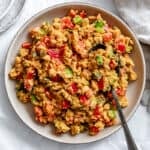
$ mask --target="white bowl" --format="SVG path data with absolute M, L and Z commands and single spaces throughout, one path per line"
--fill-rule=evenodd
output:
M 12 80 L 9 79 L 8 74 L 11 68 L 20 46 L 22 42 L 27 40 L 28 36 L 27 37 L 29 29 L 41 24 L 43 21 L 47 20 L 51 20 L 56 17 L 60 17 L 65 16 L 68 11 L 72 8 L 77 9 L 82 9 L 86 10 L 90 15 L 94 14 L 101 13 L 103 17 L 107 20 L 109 24 L 115 25 L 119 27 L 122 31 L 122 32 L 130 37 L 131 37 L 134 42 L 134 50 L 132 56 L 133 59 L 135 64 L 135 69 L 138 76 L 138 79 L 134 82 L 129 85 L 127 92 L 127 96 L 129 100 L 129 106 L 123 110 L 127 120 L 132 116 L 136 109 L 139 103 L 144 89 L 145 81 L 145 63 L 143 53 L 140 45 L 134 34 L 124 22 L 110 12 L 107 11 L 101 8 L 99 8 L 90 4 L 80 3 L 65 3 L 63 4 L 57 5 L 46 9 L 40 12 L 33 17 L 21 27 L 19 31 L 14 38 L 9 48 L 6 60 L 5 69 L 5 84 L 9 99 L 14 109 L 23 122 L 36 132 L 41 135 L 55 141 L 66 143 L 75 143 L 73 144 L 82 143 L 86 143 L 102 139 L 110 135 L 116 131 L 122 126 L 118 125 L 111 127 L 105 129 L 95 136 L 90 136 L 86 133 L 80 134 L 76 136 L 70 136 L 69 134 L 65 134 L 61 136 L 57 136 L 51 133 L 52 128 L 48 125 L 46 126 L 42 126 L 38 124 L 34 121 L 33 114 L 31 107 L 29 104 L 25 105 L 19 102 L 18 98 L 16 97 L 15 84 Z

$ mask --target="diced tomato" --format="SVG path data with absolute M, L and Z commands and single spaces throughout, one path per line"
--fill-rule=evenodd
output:
M 29 49 L 31 48 L 31 43 L 29 42 L 25 42 L 22 44 L 22 48 Z
M 83 10 L 82 10 L 79 15 L 83 18 L 85 18 L 87 15 L 87 13 Z
M 90 127 L 90 132 L 94 133 L 92 134 L 96 134 L 101 130 L 99 128 L 93 125 L 93 126 Z
M 54 48 L 48 49 L 48 52 L 47 52 L 49 56 L 51 56 L 53 58 L 62 58 L 64 53 L 64 47 L 60 47 L 62 48 Z
M 103 90 L 104 86 L 104 79 L 102 77 L 98 82 L 98 84 L 99 90 Z
M 125 52 L 125 44 L 121 43 L 119 43 L 117 47 L 118 52 L 123 53 Z
M 74 25 L 69 17 L 66 17 L 62 18 L 62 28 L 66 29 L 65 28 L 73 29 L 74 27 Z
M 126 91 L 122 88 L 117 88 L 116 92 L 118 96 L 124 96 Z
M 100 115 L 101 115 L 100 111 L 98 106 L 97 105 L 93 111 L 93 115 L 96 117 Z
M 71 85 L 73 95 L 74 94 L 78 91 L 77 83 L 73 82 Z
M 112 40 L 112 33 L 111 32 L 109 33 L 105 33 L 103 36 L 103 41 L 106 42 L 110 42 L 108 41 Z
M 85 95 L 81 95 L 80 98 L 80 102 L 83 104 L 87 104 L 88 100 L 87 96 Z
M 63 100 L 61 104 L 62 109 L 68 109 L 70 106 L 70 102 L 66 100 Z
M 112 59 L 109 64 L 109 66 L 111 69 L 115 69 L 116 67 L 116 65 Z

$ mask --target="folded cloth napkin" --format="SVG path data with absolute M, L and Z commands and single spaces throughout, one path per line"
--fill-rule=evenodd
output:
M 119 12 L 119 13 L 123 19 L 127 22 L 132 29 L 134 31 L 141 42 L 146 44 L 150 44 L 150 0 L 115 0 L 117 8 Z
M 150 45 L 150 0 L 115 0 L 116 6 L 118 10 L 120 15 L 124 20 L 130 27 L 135 33 L 140 41 L 144 44 L 146 44 Z M 149 52 L 143 47 L 146 60 L 147 72 L 146 87 L 143 95 L 142 102 L 143 105 L 147 105 L 150 109 L 150 66 L 150 51 Z M 148 47 L 146 48 L 148 49 Z M 150 50 L 150 46 L 149 48 Z M 148 110 L 150 110 L 149 108 Z

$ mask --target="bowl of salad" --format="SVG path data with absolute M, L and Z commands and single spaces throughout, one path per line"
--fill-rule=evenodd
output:
M 9 99 L 14 109 L 24 123 L 39 134 L 52 140 L 65 143 L 86 143 L 102 139 L 112 134 L 120 128 L 120 123 L 117 114 L 116 105 L 110 90 L 115 89 L 118 96 L 120 104 L 123 108 L 126 119 L 129 119 L 135 111 L 139 103 L 144 88 L 145 80 L 145 63 L 142 50 L 140 45 L 134 34 L 124 22 L 110 12 L 98 7 L 83 3 L 66 3 L 48 8 L 40 12 L 23 25 L 15 37 L 9 48 L 6 60 L 5 69 L 5 84 Z

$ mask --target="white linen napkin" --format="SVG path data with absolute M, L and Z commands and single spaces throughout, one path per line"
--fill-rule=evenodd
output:
M 150 0 L 115 0 L 117 8 L 119 12 L 119 13 L 123 19 L 127 22 L 133 31 L 134 31 L 141 42 L 146 44 L 150 44 Z
M 115 3 L 120 15 L 124 20 L 136 34 L 138 38 L 142 43 L 150 45 L 150 0 L 115 0 Z M 143 95 L 142 102 L 143 105 L 147 105 L 150 109 L 150 66 L 150 52 L 146 51 L 144 46 L 144 52 L 146 61 L 147 71 L 146 87 Z M 148 110 L 150 110 L 149 108 Z M 147 48 L 148 50 L 148 47 Z M 149 48 L 150 50 L 150 47 Z

